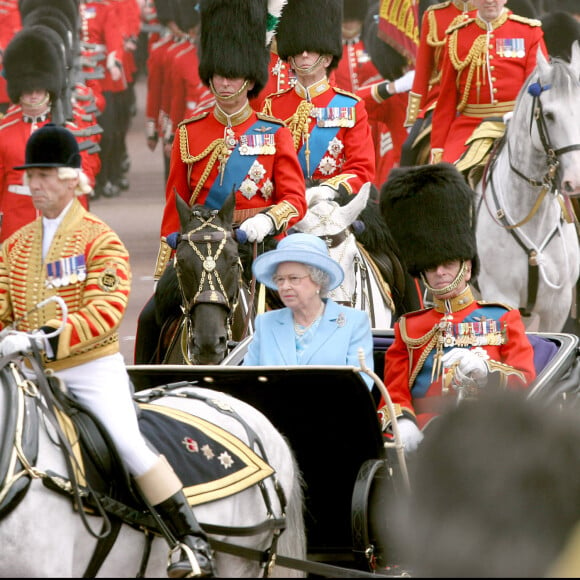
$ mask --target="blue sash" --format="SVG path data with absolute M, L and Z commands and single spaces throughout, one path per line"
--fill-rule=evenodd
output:
M 241 155 L 239 142 L 232 152 L 226 164 L 222 182 L 220 186 L 221 175 L 220 171 L 209 191 L 204 204 L 213 209 L 220 209 L 227 198 L 233 191 L 237 191 L 243 181 L 247 175 L 253 163 L 259 156 L 258 154 L 252 155 Z M 249 127 L 245 134 L 248 135 L 254 132 L 262 134 L 266 131 L 258 131 L 262 128 L 268 128 L 270 134 L 275 134 L 282 125 L 258 119 L 253 125 Z
M 310 134 L 308 144 L 310 151 L 310 175 L 308 175 L 308 166 L 305 153 L 306 141 L 298 152 L 299 160 L 304 176 L 308 178 L 312 175 L 327 151 L 330 142 L 340 130 L 341 126 L 328 127 L 330 126 L 321 127 L 316 124 Z M 343 94 L 337 93 L 326 107 L 353 107 L 353 98 Z

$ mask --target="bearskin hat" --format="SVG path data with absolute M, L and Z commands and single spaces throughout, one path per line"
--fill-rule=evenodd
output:
M 53 101 L 61 95 L 66 85 L 66 73 L 62 49 L 59 48 L 60 38 L 54 30 L 42 25 L 37 25 L 21 29 L 16 33 L 6 47 L 3 62 L 8 94 L 13 103 L 18 103 L 23 92 L 41 89 L 46 89 L 50 94 Z
M 268 13 L 267 8 L 267 0 L 202 0 L 201 5 L 201 22 L 199 76 L 208 87 L 214 73 L 228 78 L 243 78 L 255 82 L 255 87 L 247 93 L 250 98 L 257 96 L 268 80 L 270 53 L 266 43 Z
M 363 27 L 363 42 L 368 53 L 374 65 L 384 79 L 393 80 L 403 75 L 408 65 L 408 59 L 393 47 L 382 40 L 378 35 L 378 18 L 379 2 L 376 1 L 369 6 Z
M 369 1 L 367 0 L 343 0 L 343 20 L 356 20 L 364 22 L 367 13 Z
M 541 19 L 544 35 L 544 39 L 549 55 L 553 58 L 559 58 L 570 62 L 571 58 L 571 51 L 573 42 L 580 39 L 580 22 L 570 14 L 566 12 L 554 12 L 543 15 Z
M 506 7 L 511 10 L 514 14 L 528 18 L 533 19 L 537 19 L 539 16 L 536 6 L 533 4 L 531 0 L 508 0 Z
M 25 152 L 25 164 L 13 168 L 19 170 L 35 167 L 64 167 L 81 168 L 81 157 L 78 143 L 72 132 L 65 128 L 52 123 L 48 123 L 32 133 L 27 142 Z
M 61 17 L 65 19 L 67 28 L 73 32 L 74 36 L 78 34 L 80 23 L 80 15 L 78 2 L 74 0 L 20 0 L 19 5 L 20 14 L 23 22 L 29 13 L 41 7 L 46 8 L 48 7 L 60 13 Z
M 442 162 L 434 165 L 395 168 L 391 172 L 388 179 L 381 188 L 380 211 L 397 244 L 402 259 L 411 275 L 416 276 L 428 269 L 452 260 L 472 260 L 472 277 L 476 278 L 478 271 L 478 263 L 475 233 L 475 193 L 467 184 L 464 178 L 454 165 Z
M 330 71 L 337 67 L 342 55 L 342 34 L 343 0 L 289 0 L 283 10 L 276 33 L 277 50 L 280 57 L 286 61 L 291 57 L 306 51 L 314 52 L 324 55 L 332 55 L 333 59 L 327 70 Z
M 543 2 L 544 12 L 567 12 L 571 14 L 580 14 L 580 3 L 576 0 L 548 0 Z

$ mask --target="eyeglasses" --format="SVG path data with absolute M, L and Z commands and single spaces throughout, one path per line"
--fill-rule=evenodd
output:
M 272 279 L 275 285 L 279 287 L 283 285 L 287 280 L 291 286 L 296 286 L 300 285 L 303 279 L 309 277 L 309 275 L 300 276 L 294 275 L 289 276 L 274 276 Z

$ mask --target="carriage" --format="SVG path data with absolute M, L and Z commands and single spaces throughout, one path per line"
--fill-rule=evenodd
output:
M 307 538 L 307 559 L 303 562 L 289 562 L 294 566 L 316 576 L 331 577 L 364 577 L 370 574 L 396 576 L 407 574 L 391 542 L 389 502 L 398 495 L 410 492 L 406 465 L 395 444 L 385 444 L 376 415 L 376 406 L 381 390 L 384 355 L 393 338 L 393 329 L 375 330 L 373 330 L 376 377 L 375 388 L 370 392 L 359 374 L 364 371 L 364 360 L 361 367 L 246 367 L 240 366 L 251 337 L 242 340 L 219 365 L 201 366 L 167 365 L 129 365 L 128 370 L 137 391 L 184 382 L 225 391 L 260 409 L 289 441 L 295 453 L 305 484 L 305 518 Z M 580 390 L 580 339 L 574 334 L 527 332 L 533 345 L 538 376 L 527 395 L 551 403 L 576 404 Z

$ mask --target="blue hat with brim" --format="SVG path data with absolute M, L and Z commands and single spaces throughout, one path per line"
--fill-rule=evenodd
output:
M 255 259 L 252 266 L 253 273 L 257 280 L 271 289 L 277 290 L 277 286 L 273 283 L 273 278 L 280 264 L 286 262 L 296 262 L 320 269 L 329 275 L 329 290 L 339 287 L 344 278 L 343 268 L 330 256 L 325 242 L 315 235 L 303 233 L 294 233 L 285 237 L 280 241 L 275 249 L 262 254 Z

